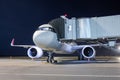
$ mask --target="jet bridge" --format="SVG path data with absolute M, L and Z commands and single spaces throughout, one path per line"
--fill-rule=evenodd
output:
M 55 27 L 56 30 L 58 34 L 58 38 L 63 41 L 65 40 L 72 42 L 70 41 L 75 41 L 79 43 L 79 42 L 83 41 L 92 43 L 92 42 L 96 42 L 91 40 L 96 40 L 107 44 L 112 47 L 116 45 L 116 42 L 120 41 L 120 15 L 114 15 L 112 16 L 107 16 L 99 17 L 83 18 L 76 18 L 74 17 L 70 18 L 70 19 L 65 16 L 62 16 L 59 18 L 54 19 L 49 22 L 49 24 L 50 24 L 54 27 Z
M 63 38 L 68 39 L 74 39 L 72 40 L 84 38 L 88 39 L 86 38 L 90 39 L 88 38 L 93 39 L 101 38 L 112 37 L 120 37 L 120 15 L 114 15 L 112 16 L 97 17 L 87 18 L 77 18 L 73 17 L 70 19 L 67 18 L 63 16 L 61 16 L 65 21 L 64 25 L 65 27 L 64 26 L 65 30 L 65 35 L 64 33 L 65 37 Z

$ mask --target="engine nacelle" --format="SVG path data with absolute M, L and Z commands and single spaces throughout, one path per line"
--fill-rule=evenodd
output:
M 42 57 L 43 53 L 42 49 L 36 46 L 32 46 L 32 47 L 28 49 L 27 53 L 28 57 L 33 58 L 38 58 Z
M 94 58 L 96 53 L 94 48 L 91 46 L 85 46 L 84 48 L 83 46 L 82 53 L 83 57 L 88 58 Z

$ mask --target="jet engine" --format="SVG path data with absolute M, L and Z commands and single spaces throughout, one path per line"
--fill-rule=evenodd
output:
M 28 57 L 33 58 L 38 58 L 42 57 L 43 53 L 42 49 L 36 46 L 33 46 L 29 48 L 27 52 Z
M 83 47 L 82 52 L 83 57 L 88 58 L 94 58 L 96 53 L 95 50 L 92 46 L 90 46 L 86 45 L 88 46 Z

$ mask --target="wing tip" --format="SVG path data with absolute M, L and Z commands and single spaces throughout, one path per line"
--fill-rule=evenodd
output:
M 13 38 L 11 42 L 11 46 L 14 46 L 14 43 L 15 39 Z

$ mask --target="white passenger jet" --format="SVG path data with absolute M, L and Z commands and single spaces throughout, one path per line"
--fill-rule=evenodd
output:
M 54 62 L 54 58 L 53 53 L 60 54 L 72 54 L 76 51 L 78 50 L 80 51 L 79 55 L 80 53 L 84 58 L 91 59 L 89 58 L 94 58 L 96 54 L 96 52 L 93 46 L 100 46 L 100 44 L 96 44 L 84 45 L 79 45 L 74 42 L 68 43 L 59 41 L 57 35 L 57 34 L 54 28 L 49 24 L 44 24 L 40 26 L 39 25 L 38 30 L 35 31 L 33 35 L 33 41 L 35 45 L 14 45 L 14 38 L 11 42 L 11 46 L 17 47 L 21 47 L 28 48 L 27 54 L 28 56 L 29 57 L 33 59 L 35 58 L 39 58 L 42 57 L 43 53 L 44 55 L 44 51 L 47 51 L 49 55 L 48 56 L 47 61 L 48 63 L 52 63 Z

